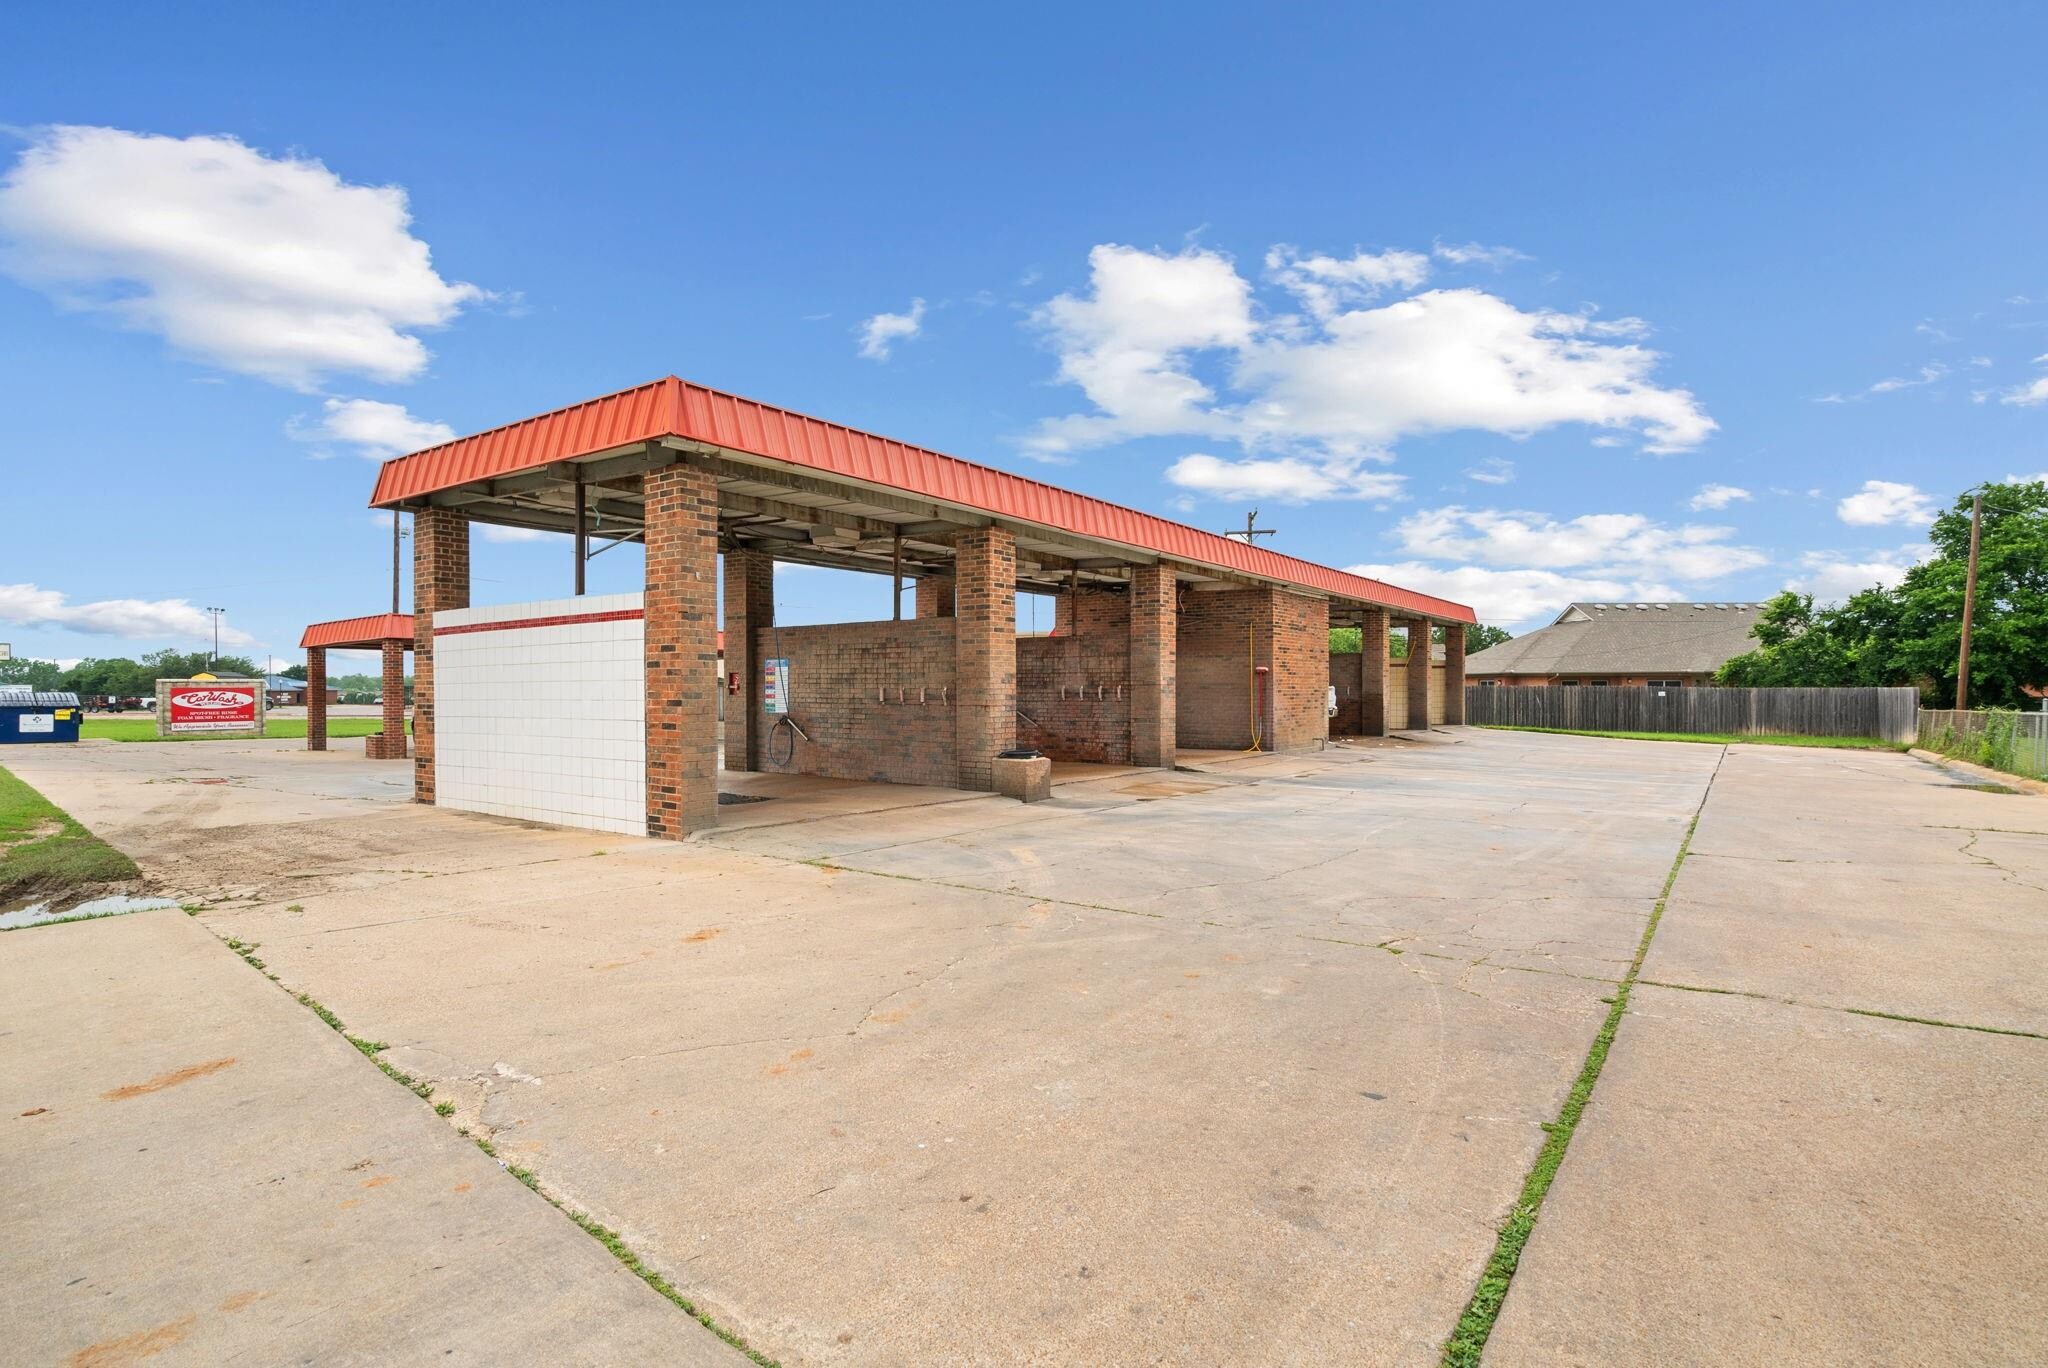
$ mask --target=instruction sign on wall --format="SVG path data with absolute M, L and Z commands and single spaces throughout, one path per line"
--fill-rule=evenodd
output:
M 763 661 L 762 695 L 764 711 L 772 715 L 788 714 L 789 707 L 790 664 L 788 658 L 768 658 Z

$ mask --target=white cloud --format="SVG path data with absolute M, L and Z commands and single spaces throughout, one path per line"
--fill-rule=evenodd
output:
M 2000 402 L 2009 405 L 2032 407 L 2048 402 L 2048 376 L 2043 376 L 2027 384 L 2013 387 L 2000 395 Z
M 1090 250 L 1092 290 L 1088 297 L 1060 294 L 1033 315 L 1059 352 L 1061 378 L 1080 387 L 1101 412 L 1057 419 L 1044 424 L 1027 446 L 1037 453 L 1054 455 L 1131 436 L 1223 432 L 1228 422 L 1203 407 L 1215 396 L 1186 370 L 1187 354 L 1198 349 L 1235 349 L 1247 345 L 1254 335 L 1250 287 L 1224 255 L 1192 247 L 1172 256 L 1107 243 Z
M 1592 575 L 1569 575 L 1539 568 L 1499 569 L 1471 566 L 1446 567 L 1416 560 L 1386 564 L 1364 564 L 1347 567 L 1351 572 L 1433 594 L 1472 606 L 1481 621 L 1517 628 L 1546 623 L 1572 601 L 1641 601 L 1674 600 L 1684 597 L 1672 585 L 1655 581 Z
M 1475 242 L 1460 244 L 1446 244 L 1439 241 L 1433 245 L 1433 256 L 1456 265 L 1474 264 L 1487 266 L 1497 271 L 1511 264 L 1532 260 L 1527 254 L 1508 246 L 1490 246 Z
M 1891 376 L 1881 379 L 1862 390 L 1851 394 L 1834 393 L 1818 396 L 1814 402 L 1834 404 L 1859 402 L 1871 396 L 1897 392 L 1934 383 L 1946 377 L 1950 372 L 1949 365 L 1941 362 L 1933 362 L 1920 368 L 1914 377 Z
M 350 185 L 315 159 L 269 157 L 228 136 L 164 137 L 98 127 L 60 126 L 33 130 L 29 146 L 0 185 L 0 235 L 10 240 L 3 262 L 10 275 L 52 294 L 62 305 L 105 313 L 126 326 L 159 334 L 181 352 L 235 371 L 306 390 L 327 374 L 358 374 L 382 381 L 407 381 L 424 371 L 430 355 L 414 332 L 445 325 L 485 292 L 472 285 L 444 280 L 433 268 L 427 244 L 412 235 L 406 192 L 395 186 Z
M 1671 527 L 1636 514 L 1594 514 L 1559 520 L 1533 513 L 1452 506 L 1416 512 L 1395 525 L 1392 536 L 1410 555 L 1495 566 L 1582 570 L 1609 579 L 1694 581 L 1718 578 L 1767 563 L 1767 557 L 1753 548 L 1727 543 L 1733 529 L 1693 524 Z
M 914 298 L 907 313 L 876 313 L 861 323 L 859 353 L 862 357 L 880 362 L 890 360 L 895 343 L 914 338 L 920 334 L 927 303 L 921 298 Z
M 1851 558 L 1856 554 L 1827 551 L 1806 553 L 1800 558 L 1801 574 L 1792 581 L 1790 587 L 1813 596 L 1819 602 L 1826 604 L 1840 603 L 1854 594 L 1873 587 L 1892 587 L 1899 583 L 1909 569 L 1932 556 L 1934 548 L 1924 543 L 1915 543 L 1894 550 L 1865 553 L 1862 559 Z
M 1937 511 L 1930 496 L 1912 485 L 1878 480 L 1864 482 L 1859 492 L 1841 499 L 1837 505 L 1837 515 L 1843 523 L 1859 526 L 1874 526 L 1905 523 L 1925 523 L 1931 521 Z
M 144 641 L 212 639 L 213 620 L 203 609 L 184 599 L 113 599 L 74 604 L 61 592 L 25 583 L 0 586 L 0 622 L 23 626 L 50 626 L 86 634 Z M 218 639 L 224 645 L 247 645 L 255 638 L 223 622 Z
M 302 415 L 288 422 L 285 432 L 295 440 L 314 443 L 331 442 L 353 447 L 357 456 L 380 461 L 451 441 L 458 435 L 445 423 L 416 418 L 403 405 L 368 399 L 327 398 L 319 418 Z
M 2008 474 L 2003 482 L 2007 484 L 2042 483 L 2048 483 L 2048 470 L 2031 474 Z
M 1167 479 L 1179 487 L 1222 499 L 1273 499 L 1293 503 L 1322 499 L 1387 499 L 1398 495 L 1404 478 L 1373 468 L 1370 461 L 1305 460 L 1293 457 L 1226 460 L 1198 452 L 1182 458 L 1167 470 Z
M 1687 503 L 1693 511 L 1717 510 L 1724 509 L 1734 502 L 1751 500 L 1754 496 L 1748 490 L 1730 485 L 1711 483 L 1703 486 Z
M 480 529 L 485 540 L 496 543 L 520 543 L 544 540 L 556 535 L 543 530 L 492 524 L 483 524 Z
M 1316 319 L 1327 320 L 1335 316 L 1343 306 L 1373 299 L 1391 287 L 1411 290 L 1426 282 L 1430 269 L 1429 258 L 1420 253 L 1395 249 L 1376 254 L 1361 251 L 1342 259 L 1320 254 L 1304 256 L 1293 246 L 1278 245 L 1269 250 L 1264 262 L 1273 279 L 1298 298 Z
M 1478 483 L 1493 485 L 1504 485 L 1515 481 L 1516 469 L 1514 463 L 1503 458 L 1489 457 L 1462 472 L 1466 478 Z
M 1300 298 L 1310 313 L 1259 320 L 1250 286 L 1227 255 L 1194 246 L 1172 254 L 1105 243 L 1090 252 L 1090 291 L 1057 296 L 1034 316 L 1060 358 L 1060 377 L 1082 388 L 1095 411 L 1049 420 L 1027 440 L 1027 449 L 1045 456 L 1140 436 L 1195 435 L 1237 443 L 1260 463 L 1330 464 L 1332 489 L 1354 488 L 1359 465 L 1405 437 L 1473 428 L 1519 438 L 1566 422 L 1639 433 L 1652 452 L 1682 451 L 1703 442 L 1716 426 L 1685 390 L 1662 388 L 1651 379 L 1659 355 L 1630 341 L 1644 331 L 1640 319 L 1596 320 L 1587 315 L 1523 311 L 1495 296 L 1472 289 L 1433 290 L 1367 309 L 1361 303 L 1376 291 L 1420 284 L 1428 262 L 1417 253 L 1359 254 L 1344 260 L 1277 247 L 1269 260 L 1277 279 Z M 1232 401 L 1218 399 L 1218 384 L 1235 391 Z

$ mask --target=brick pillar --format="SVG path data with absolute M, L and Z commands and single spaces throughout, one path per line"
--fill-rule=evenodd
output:
M 915 617 L 919 619 L 953 617 L 955 612 L 954 575 L 943 573 L 920 575 L 915 582 Z
M 645 592 L 644 597 L 647 832 L 650 837 L 673 839 L 715 827 L 717 810 L 716 741 L 718 697 L 717 627 L 718 495 L 715 478 L 705 471 L 679 463 L 645 475 Z
M 1407 659 L 1406 686 L 1408 709 L 1408 729 L 1414 731 L 1429 730 L 1428 691 L 1431 663 L 1430 623 L 1426 620 L 1411 620 L 1407 623 L 1409 634 L 1409 654 Z
M 1129 664 L 1132 692 L 1130 716 L 1132 763 L 1143 766 L 1172 767 L 1176 758 L 1177 710 L 1177 583 L 1171 568 L 1164 564 L 1133 567 L 1129 589 Z
M 413 747 L 416 802 L 431 804 L 435 802 L 434 681 L 433 616 L 437 612 L 470 606 L 470 528 L 468 519 L 456 510 L 436 507 L 418 510 L 413 517 L 414 678 Z
M 381 646 L 382 658 L 381 696 L 382 700 L 382 729 L 379 735 L 366 738 L 365 751 L 369 759 L 404 759 L 408 753 L 405 725 L 404 672 L 405 646 L 404 642 L 386 642 Z
M 307 750 L 324 752 L 327 748 L 327 688 L 326 651 L 324 647 L 312 647 L 307 650 L 306 690 Z
M 1465 628 L 1458 624 L 1450 624 L 1445 629 L 1447 658 L 1444 691 L 1446 725 L 1463 725 L 1466 719 L 1465 696 Z
M 754 648 L 754 631 L 773 625 L 773 558 L 765 550 L 730 550 L 724 554 L 723 601 L 726 672 L 739 678 L 739 693 L 725 692 L 725 769 L 752 772 L 760 768 L 762 735 L 762 662 Z
M 1367 608 L 1365 612 L 1361 633 L 1359 696 L 1360 700 L 1360 736 L 1383 737 L 1388 734 L 1386 701 L 1389 678 L 1389 618 L 1385 610 Z
M 959 701 L 956 716 L 958 783 L 962 789 L 986 791 L 993 789 L 992 760 L 998 752 L 1016 745 L 1015 549 L 1013 536 L 1003 529 L 985 528 L 959 533 L 955 541 L 956 661 Z

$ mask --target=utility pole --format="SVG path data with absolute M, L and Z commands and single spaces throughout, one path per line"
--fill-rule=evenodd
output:
M 392 583 L 391 612 L 395 615 L 401 613 L 401 556 L 400 547 L 402 535 L 400 510 L 394 508 L 391 513 L 392 521 Z
M 208 607 L 204 610 L 212 617 L 213 627 L 213 641 L 211 663 L 214 667 L 219 665 L 219 642 L 220 620 L 227 609 L 220 607 Z
M 1980 492 L 1973 495 L 1971 530 L 1959 651 L 1956 709 L 1964 712 L 1968 707 L 1969 661 L 1978 570 L 1983 504 L 1983 496 Z
M 1258 511 L 1255 507 L 1248 514 L 1245 528 L 1225 531 L 1219 534 L 1227 538 L 1241 540 L 1248 545 L 1252 545 L 1256 537 L 1265 536 L 1269 537 L 1276 534 L 1277 529 L 1255 527 Z

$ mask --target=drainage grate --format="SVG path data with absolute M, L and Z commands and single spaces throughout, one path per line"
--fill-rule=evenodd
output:
M 722 806 L 769 801 L 769 797 L 765 795 L 752 795 L 722 791 L 717 796 L 718 805 Z

